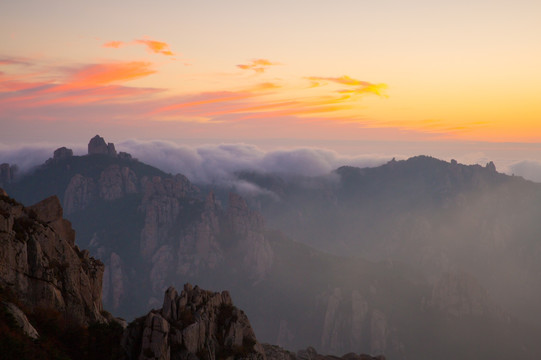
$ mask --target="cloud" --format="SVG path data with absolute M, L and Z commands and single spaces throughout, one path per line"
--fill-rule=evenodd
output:
M 344 156 L 330 150 L 318 148 L 300 148 L 285 150 L 265 151 L 255 145 L 243 144 L 230 144 L 206 145 L 193 147 L 165 141 L 144 141 L 132 139 L 115 144 L 118 151 L 125 151 L 132 154 L 135 158 L 173 174 L 180 173 L 184 174 L 193 182 L 207 185 L 212 184 L 229 187 L 242 194 L 264 194 L 275 198 L 275 195 L 245 180 L 237 178 L 236 173 L 243 171 L 254 171 L 264 173 L 274 173 L 285 177 L 292 176 L 314 176 L 327 175 L 339 166 L 346 165 L 365 167 L 379 165 L 391 160 L 390 156 L 373 155 L 357 156 Z M 0 144 L 0 163 L 6 162 L 12 164 L 17 164 L 22 171 L 26 171 L 52 157 L 53 151 L 62 145 L 41 145 L 17 147 L 11 147 Z M 86 153 L 86 149 L 79 147 L 75 147 L 74 152 L 81 155 Z
M 43 164 L 48 159 L 52 157 L 54 150 L 60 147 L 50 144 L 45 144 L 18 146 L 11 146 L 0 144 L 0 163 L 7 163 L 13 165 L 17 165 L 20 172 L 25 173 L 34 167 Z M 82 148 L 77 148 L 76 153 L 82 154 Z
M 170 46 L 166 42 L 149 39 L 137 39 L 130 43 L 135 45 L 139 44 L 145 46 L 149 52 L 163 55 L 167 56 L 171 56 L 176 55 L 170 50 Z M 120 48 L 131 44 L 123 41 L 110 41 L 101 45 L 108 48 Z
M 279 63 L 270 61 L 271 60 L 263 59 L 254 59 L 256 60 L 252 60 L 249 64 L 240 64 L 236 66 L 239 68 L 245 70 L 252 70 L 256 72 L 257 73 L 262 73 L 266 71 L 268 67 L 272 66 L 279 65 Z
M 145 45 L 149 51 L 154 53 L 161 54 L 167 56 L 171 56 L 175 54 L 170 50 L 170 49 L 168 44 L 164 42 L 154 40 L 146 39 L 139 39 L 134 41 L 136 42 L 134 43 Z
M 11 116 L 18 112 L 27 113 L 29 109 L 47 106 L 54 104 L 63 104 L 68 107 L 85 103 L 110 102 L 121 99 L 134 99 L 142 95 L 147 95 L 158 92 L 160 89 L 152 89 L 123 86 L 121 83 L 141 78 L 157 72 L 151 68 L 152 64 L 148 62 L 115 62 L 113 63 L 92 64 L 71 68 L 53 69 L 47 74 L 51 79 L 38 82 L 26 81 L 27 75 L 6 76 L 0 72 L 0 109 L 5 111 L 12 110 Z M 52 112 L 48 116 L 55 116 Z
M 70 121 L 75 109 L 80 109 L 79 119 L 90 116 L 86 113 L 103 114 L 110 119 L 120 119 L 145 126 L 152 122 L 173 122 L 188 124 L 242 124 L 247 129 L 266 123 L 268 127 L 286 119 L 299 130 L 305 124 L 322 121 L 328 123 L 343 123 L 344 119 L 365 126 L 370 121 L 363 119 L 358 107 L 358 98 L 351 94 L 369 94 L 377 93 L 379 85 L 358 80 L 345 76 L 338 78 L 312 77 L 312 81 L 333 81 L 347 87 L 343 93 L 335 91 L 315 91 L 280 81 L 280 83 L 265 81 L 235 87 L 229 90 L 207 91 L 182 95 L 166 94 L 167 89 L 127 86 L 127 82 L 144 78 L 156 73 L 153 63 L 144 61 L 105 62 L 72 66 L 54 67 L 40 61 L 32 66 L 33 73 L 26 70 L 7 74 L 0 72 L 0 121 L 11 121 L 35 119 L 47 120 Z M 103 45 L 110 47 L 139 44 L 145 46 L 154 53 L 166 54 L 171 51 L 165 42 L 148 39 L 139 39 L 128 43 L 121 41 L 111 41 Z M 266 68 L 279 64 L 267 59 L 256 59 L 239 67 L 258 72 L 264 72 Z
M 328 81 L 351 86 L 367 86 L 372 85 L 370 82 L 358 80 L 350 77 L 346 75 L 345 75 L 341 77 L 320 77 L 314 76 L 306 78 L 313 81 Z
M 277 196 L 251 183 L 237 178 L 236 173 L 243 171 L 254 171 L 262 173 L 275 173 L 284 177 L 297 176 L 318 176 L 327 175 L 337 168 L 344 165 L 363 167 L 371 167 L 383 164 L 390 160 L 392 156 L 372 154 L 360 156 L 347 156 L 341 155 L 334 151 L 318 148 L 298 148 L 294 149 L 265 151 L 255 145 L 243 144 L 230 144 L 208 145 L 193 147 L 181 145 L 172 142 L 128 140 L 115 145 L 118 150 L 128 152 L 140 160 L 173 174 L 182 173 L 196 184 L 217 185 L 229 187 L 244 195 L 263 194 L 273 197 Z
M 255 96 L 249 92 L 240 91 L 238 92 L 224 91 L 222 92 L 212 92 L 199 94 L 197 95 L 174 99 L 174 103 L 172 104 L 160 107 L 154 110 L 151 114 L 158 114 L 163 113 L 167 114 L 188 115 L 195 115 L 206 118 L 210 117 L 210 114 L 225 113 L 233 111 L 231 107 L 239 101 L 245 99 Z
M 241 171 L 252 171 L 278 173 L 288 177 L 297 175 L 312 176 L 324 175 L 341 166 L 346 165 L 365 167 L 383 164 L 392 158 L 391 156 L 376 155 L 352 156 L 341 155 L 334 151 L 320 148 L 302 148 L 282 150 L 265 151 L 255 145 L 243 144 L 229 144 L 209 145 L 194 147 L 185 146 L 170 142 L 160 141 L 127 140 L 116 145 L 120 151 L 127 151 L 142 161 L 156 166 L 165 171 L 173 173 L 182 173 L 194 182 L 208 184 L 229 181 L 235 178 L 235 173 Z
M 541 182 L 541 161 L 535 160 L 527 160 L 514 163 L 508 166 L 508 170 L 506 171 L 508 174 L 512 174 L 524 177 L 526 179 L 537 182 Z
M 5 56 L 0 56 L 0 65 L 22 65 L 26 66 L 31 65 L 31 63 L 28 59 L 19 57 Z
M 317 87 L 322 85 L 321 82 L 331 82 L 339 84 L 348 86 L 349 88 L 338 90 L 339 93 L 346 94 L 372 94 L 385 97 L 387 95 L 383 92 L 389 87 L 383 83 L 376 84 L 366 81 L 355 79 L 345 75 L 341 77 L 320 77 L 316 76 L 308 77 L 306 78 L 311 81 L 311 87 Z
M 103 47 L 112 48 L 119 48 L 124 46 L 127 45 L 125 42 L 121 41 L 111 41 L 104 44 L 103 43 Z
M 77 69 L 72 73 L 68 82 L 68 86 L 81 87 L 105 85 L 113 83 L 124 82 L 141 78 L 156 73 L 156 71 L 151 68 L 152 64 L 149 62 L 134 61 L 130 62 L 122 62 L 98 64 L 91 64 Z

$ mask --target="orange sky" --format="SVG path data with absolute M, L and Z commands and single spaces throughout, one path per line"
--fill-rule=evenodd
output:
M 277 138 L 332 140 L 541 142 L 541 92 L 536 88 L 541 81 L 541 48 L 539 44 L 541 5 L 533 1 L 463 1 L 437 6 L 427 1 L 372 3 L 345 0 L 340 6 L 324 1 L 277 2 L 263 5 L 238 0 L 208 8 L 201 5 L 165 1 L 160 7 L 128 3 L 70 3 L 54 0 L 46 5 L 39 1 L 3 4 L 0 19 L 0 124 L 4 130 L 0 143 L 32 141 L 44 133 L 37 130 L 43 126 L 83 138 L 98 131 L 120 137 L 177 139 L 192 138 L 257 140 Z

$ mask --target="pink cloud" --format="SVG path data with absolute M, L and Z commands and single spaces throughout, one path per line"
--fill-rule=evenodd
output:
M 0 111 L 9 109 L 23 113 L 29 108 L 38 108 L 56 104 L 70 107 L 88 103 L 105 103 L 109 102 L 134 100 L 142 96 L 160 92 L 160 89 L 141 88 L 124 86 L 123 83 L 156 73 L 148 62 L 118 62 L 114 63 L 92 64 L 70 69 L 63 69 L 55 79 L 39 82 L 26 80 L 27 75 L 10 76 L 0 73 Z M 55 70 L 51 69 L 50 74 Z

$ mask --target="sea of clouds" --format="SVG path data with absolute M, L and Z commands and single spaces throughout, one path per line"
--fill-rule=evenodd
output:
M 141 161 L 157 167 L 166 172 L 174 174 L 182 173 L 195 183 L 206 184 L 229 182 L 236 178 L 235 173 L 242 171 L 252 171 L 279 174 L 283 176 L 319 176 L 328 174 L 340 166 L 373 167 L 383 164 L 395 157 L 398 161 L 408 157 L 402 154 L 393 155 L 372 153 L 355 156 L 344 155 L 329 149 L 310 147 L 268 150 L 253 145 L 241 143 L 189 146 L 166 141 L 151 141 L 128 140 L 115 144 L 118 151 L 128 152 Z M 37 165 L 44 163 L 58 146 L 47 144 L 14 147 L 0 144 L 0 163 L 17 164 L 21 173 L 29 171 Z M 496 163 L 498 171 L 523 177 L 533 181 L 541 182 L 541 160 L 521 159 L 502 164 Z M 481 152 L 455 159 L 461 163 L 485 165 L 488 157 Z M 86 155 L 86 147 L 72 147 L 75 155 Z

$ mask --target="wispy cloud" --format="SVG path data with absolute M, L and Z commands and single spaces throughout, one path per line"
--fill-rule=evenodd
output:
M 120 62 L 88 65 L 81 68 L 77 68 L 71 75 L 68 84 L 69 86 L 78 87 L 95 86 L 129 81 L 150 75 L 155 73 L 157 71 L 153 69 L 151 62 L 133 61 L 131 62 Z
M 28 59 L 19 57 L 4 56 L 0 56 L 0 65 L 30 65 L 31 63 Z
M 67 107 L 88 103 L 111 102 L 130 99 L 134 100 L 141 95 L 155 93 L 160 90 L 125 86 L 124 83 L 150 75 L 156 72 L 150 62 L 111 62 L 113 63 L 91 64 L 76 67 L 52 68 L 40 73 L 41 81 L 28 80 L 26 75 L 7 75 L 0 73 L 0 110 L 18 113 L 24 113 L 27 109 L 62 104 Z M 48 116 L 55 116 L 51 112 Z
M 264 73 L 267 69 L 267 68 L 271 66 L 280 65 L 279 63 L 270 61 L 271 60 L 263 59 L 255 59 L 250 62 L 251 63 L 245 64 L 240 64 L 236 66 L 239 68 L 245 70 L 251 70 L 256 72 L 257 73 Z
M 341 77 L 322 77 L 314 76 L 306 78 L 311 81 L 311 86 L 316 87 L 321 86 L 326 83 L 329 82 L 348 86 L 348 88 L 338 90 L 336 91 L 342 94 L 372 94 L 380 96 L 387 96 L 384 91 L 389 87 L 383 83 L 376 84 L 366 81 L 355 79 L 345 75 Z
M 194 127 L 198 124 L 232 124 L 254 130 L 260 124 L 279 128 L 283 124 L 294 124 L 296 131 L 302 132 L 302 128 L 317 124 L 320 129 L 322 123 L 360 128 L 398 128 L 433 134 L 448 134 L 467 130 L 469 123 L 452 128 L 444 123 L 432 122 L 371 119 L 363 116 L 362 102 L 365 96 L 385 97 L 386 85 L 347 76 L 333 77 L 315 76 L 293 79 L 268 78 L 264 70 L 280 63 L 260 58 L 237 67 L 258 73 L 256 84 L 252 79 L 237 72 L 228 74 L 227 81 L 217 90 L 175 94 L 164 88 L 129 85 L 131 81 L 148 77 L 157 72 L 156 65 L 148 61 L 113 61 L 72 66 L 52 67 L 42 59 L 33 64 L 18 67 L 8 73 L 1 67 L 0 76 L 0 118 L 12 121 L 31 118 L 69 120 L 77 109 L 86 114 L 107 114 L 108 118 L 136 120 L 141 124 L 152 122 L 189 123 Z M 154 53 L 166 55 L 170 52 L 168 43 L 147 39 L 140 39 L 127 43 L 115 41 L 104 44 L 110 47 L 139 44 L 144 46 Z M 6 63 L 14 64 L 32 63 L 26 60 L 0 56 Z M 306 88 L 306 80 L 314 85 Z M 238 83 L 231 83 L 231 79 L 239 79 Z
M 122 41 L 111 41 L 104 44 L 103 43 L 103 47 L 112 48 L 119 48 L 128 44 Z
M 173 56 L 174 54 L 170 49 L 169 45 L 167 43 L 159 41 L 148 39 L 139 39 L 134 41 L 136 42 L 134 43 L 142 44 L 146 46 L 149 51 L 154 53 L 161 54 L 167 56 Z
M 130 42 L 118 41 L 116 40 L 107 42 L 102 45 L 103 47 L 112 48 L 118 48 L 130 45 L 144 45 L 148 51 L 152 53 L 159 54 L 167 56 L 171 56 L 176 55 L 170 50 L 170 45 L 165 42 L 146 38 L 142 39 L 137 39 Z

